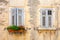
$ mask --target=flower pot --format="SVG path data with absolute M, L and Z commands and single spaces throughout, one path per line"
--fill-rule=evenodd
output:
M 14 32 L 14 30 L 9 29 L 8 32 Z
M 24 27 L 25 26 L 19 26 L 19 27 L 12 25 L 14 26 L 11 26 L 7 27 L 8 32 L 11 33 L 25 33 L 26 31 Z
M 18 32 L 23 32 L 23 30 L 18 30 Z

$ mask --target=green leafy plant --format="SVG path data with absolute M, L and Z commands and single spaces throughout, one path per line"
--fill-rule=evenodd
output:
M 17 30 L 21 29 L 17 26 L 13 25 L 12 26 L 8 26 L 7 29 L 7 30 L 11 29 L 13 30 Z
M 7 28 L 8 32 L 14 32 L 12 33 L 21 32 L 25 32 L 26 31 L 24 27 L 25 26 L 19 26 L 11 25 L 13 26 L 8 26 Z

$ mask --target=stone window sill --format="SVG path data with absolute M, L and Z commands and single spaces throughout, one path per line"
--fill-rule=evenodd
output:
M 38 28 L 38 30 L 56 30 L 56 28 L 54 27 L 50 27 L 46 28 L 42 27 L 43 28 Z

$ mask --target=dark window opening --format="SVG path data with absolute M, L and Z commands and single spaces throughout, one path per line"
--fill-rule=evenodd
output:
M 50 10 L 48 10 L 48 15 L 52 15 L 52 11 Z

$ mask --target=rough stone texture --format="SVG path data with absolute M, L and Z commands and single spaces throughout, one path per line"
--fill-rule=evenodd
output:
M 12 2 L 12 0 L 9 0 L 10 1 L 10 3 L 8 3 L 8 5 L 6 5 L 7 7 L 6 7 L 6 11 L 3 11 L 2 14 L 0 14 L 0 40 L 60 40 L 60 30 L 57 30 L 55 31 L 55 30 L 44 30 L 42 29 L 42 30 L 39 30 L 39 32 L 36 30 L 33 29 L 33 27 L 41 27 L 41 25 L 40 25 L 40 18 L 39 17 L 40 17 L 40 10 L 41 8 L 54 8 L 55 10 L 54 11 L 56 14 L 54 14 L 55 15 L 55 20 L 53 20 L 55 22 L 53 23 L 53 28 L 52 29 L 55 27 L 56 29 L 57 27 L 60 28 L 60 21 L 59 20 L 60 20 L 60 9 L 59 8 L 60 6 L 56 6 L 59 5 L 59 3 L 60 3 L 59 0 L 56 0 L 56 1 L 53 0 L 48 0 L 48 1 L 46 0 L 47 1 L 47 3 L 46 2 L 44 2 L 44 0 L 42 1 L 42 0 L 24 0 L 24 1 L 18 0 L 18 1 L 17 0 L 13 0 L 14 3 L 11 3 Z M 16 8 L 24 8 L 25 10 L 24 11 L 25 12 L 25 27 L 32 28 L 31 30 L 27 30 L 27 31 L 25 35 L 20 35 L 20 34 L 15 35 L 15 34 L 9 34 L 7 30 L 4 30 L 4 28 L 6 28 L 7 26 L 9 26 L 9 17 L 10 16 L 9 13 L 11 13 L 11 11 L 9 11 L 9 9 L 10 7 L 16 7 Z M 24 3 L 20 5 L 20 3 L 18 1 L 21 1 L 21 3 Z M 57 13 L 58 13 L 58 16 L 57 16 Z M 32 21 L 31 19 L 33 19 Z M 34 25 L 34 26 L 31 26 Z M 58 1 L 56 2 L 56 1 Z M 47 4 L 47 3 L 49 3 Z M 58 4 L 56 5 L 56 4 Z M 57 19 L 59 19 L 57 20 Z M 33 24 L 31 25 L 31 24 Z M 55 2 L 55 3 L 54 3 Z M 11 4 L 10 4 L 11 3 Z M 44 4 L 45 3 L 45 4 Z

